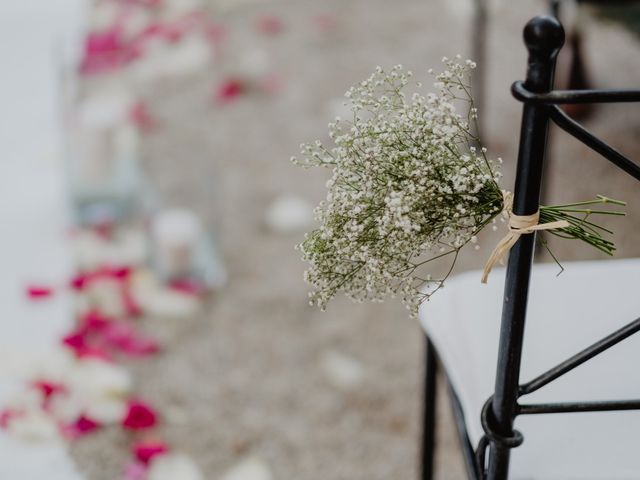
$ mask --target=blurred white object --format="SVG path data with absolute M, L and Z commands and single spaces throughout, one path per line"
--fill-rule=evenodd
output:
M 266 224 L 271 230 L 282 233 L 288 233 L 297 232 L 305 229 L 313 223 L 313 208 L 307 201 L 297 196 L 290 194 L 283 194 L 270 204 L 266 212 L 265 219 Z
M 62 440 L 59 433 L 58 426 L 52 417 L 39 408 L 37 409 L 29 409 L 24 411 L 9 422 L 8 431 L 10 435 L 14 435 L 16 438 L 31 442 L 49 442 L 54 441 L 59 442 Z
M 145 46 L 144 55 L 130 66 L 128 70 L 132 80 L 142 85 L 164 79 L 194 74 L 205 68 L 213 58 L 213 51 L 209 43 L 202 36 L 186 35 L 183 39 L 174 43 L 169 43 L 162 38 L 150 39 Z
M 179 209 L 161 211 L 153 220 L 152 227 L 152 235 L 154 246 L 154 262 L 164 278 L 171 278 L 189 275 L 193 268 L 197 251 L 198 244 L 202 235 L 202 226 L 197 216 L 189 210 Z
M 102 91 L 89 98 L 80 104 L 69 128 L 67 156 L 69 183 L 76 220 L 83 225 L 91 225 L 121 221 L 131 215 L 137 203 L 141 182 L 141 175 L 138 164 L 139 132 L 128 120 L 128 114 L 134 102 L 133 98 L 128 91 L 116 88 Z
M 128 113 L 135 100 L 131 91 L 119 85 L 114 85 L 95 91 L 78 106 L 78 121 L 83 126 L 92 129 L 103 129 L 117 126 L 123 122 L 127 121 Z
M 321 360 L 321 366 L 328 379 L 336 386 L 342 388 L 349 388 L 359 385 L 362 381 L 365 375 L 364 367 L 361 362 L 350 356 L 334 350 L 323 353 Z
M 191 211 L 184 209 L 168 209 L 159 212 L 153 219 L 151 231 L 153 248 L 153 263 L 161 278 L 168 281 L 192 279 L 200 281 L 213 289 L 226 283 L 226 274 L 216 251 L 213 243 L 205 233 L 199 218 Z
M 144 264 L 148 258 L 148 252 L 147 237 L 141 229 L 131 228 L 120 228 L 108 239 L 91 230 L 84 230 L 76 233 L 72 238 L 73 250 L 78 268 L 82 271 L 95 269 L 107 265 L 113 267 L 119 267 L 136 266 Z
M 167 318 L 186 318 L 191 317 L 199 311 L 201 304 L 198 298 L 193 295 L 182 293 L 158 284 L 151 275 L 136 275 L 133 284 L 133 295 L 137 303 L 147 315 L 152 317 Z
M 165 65 L 163 72 L 164 76 L 169 77 L 184 75 L 190 75 L 203 69 L 210 61 L 212 57 L 212 51 L 208 42 L 202 36 L 188 36 L 181 41 L 170 45 L 168 48 L 164 59 Z
M 167 453 L 169 454 L 160 455 L 153 457 L 148 472 L 148 480 L 204 480 L 204 477 L 199 468 L 191 458 L 181 453 Z
M 527 328 L 524 339 L 521 380 L 526 382 L 635 319 L 640 311 L 638 288 L 639 258 L 584 262 L 566 262 L 560 276 L 556 264 L 536 264 L 533 269 L 528 305 Z M 470 271 L 449 279 L 446 286 L 421 307 L 420 318 L 422 325 L 434 343 L 463 409 L 471 443 L 476 445 L 483 433 L 480 421 L 481 409 L 494 388 L 505 273 L 505 268 L 494 270 L 487 286 L 480 283 L 481 271 Z M 524 436 L 525 442 L 513 451 L 510 470 L 514 479 L 632 479 L 640 472 L 640 458 L 637 453 L 637 434 L 640 429 L 640 417 L 636 411 L 517 416 L 515 426 Z M 542 403 L 564 401 L 586 401 L 640 398 L 640 383 L 636 381 L 640 359 L 640 337 L 636 334 L 526 398 L 523 403 Z
M 222 476 L 222 480 L 272 480 L 273 476 L 269 467 L 262 459 L 255 457 L 251 457 L 244 460 L 235 466 Z

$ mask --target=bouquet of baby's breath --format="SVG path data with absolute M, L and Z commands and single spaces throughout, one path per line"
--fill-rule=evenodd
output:
M 299 247 L 310 266 L 304 276 L 315 288 L 310 302 L 323 308 L 339 290 L 356 301 L 380 301 L 387 296 L 401 296 L 408 309 L 415 315 L 419 305 L 437 290 L 451 272 L 460 249 L 468 243 L 476 243 L 477 233 L 505 213 L 505 194 L 500 187 L 499 159 L 491 160 L 473 132 L 477 114 L 470 91 L 469 74 L 476 64 L 468 60 L 462 63 L 457 56 L 455 60 L 443 59 L 445 70 L 435 76 L 437 93 L 405 93 L 409 89 L 419 91 L 422 84 L 410 82 L 412 74 L 397 65 L 388 72 L 379 67 L 370 77 L 350 89 L 345 95 L 351 106 L 352 118 L 345 120 L 338 118 L 329 125 L 329 136 L 336 145 L 328 149 L 320 141 L 302 146 L 303 159 L 293 158 L 294 163 L 307 167 L 322 166 L 332 169 L 333 175 L 327 183 L 328 195 L 315 211 L 321 227 L 307 234 Z M 601 236 L 607 230 L 587 220 L 591 214 L 620 214 L 616 212 L 588 210 L 595 203 L 624 204 L 599 195 L 595 200 L 576 204 L 540 208 L 540 222 L 561 222 L 563 227 L 548 232 L 565 238 L 580 239 L 609 254 L 615 250 L 613 243 Z M 442 278 L 433 278 L 426 270 L 429 262 L 446 257 L 450 259 L 450 269 Z M 464 104 L 465 115 L 458 114 L 456 106 Z

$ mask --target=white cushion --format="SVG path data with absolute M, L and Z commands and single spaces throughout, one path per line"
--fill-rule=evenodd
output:
M 554 264 L 535 265 L 532 275 L 520 381 L 524 383 L 640 316 L 640 258 L 591 262 L 566 263 L 564 272 L 558 277 L 558 266 Z M 462 405 L 471 441 L 475 447 L 483 433 L 479 418 L 484 401 L 493 393 L 501 315 L 505 268 L 493 270 L 487 286 L 480 283 L 481 272 L 473 271 L 455 276 L 420 309 L 420 321 L 434 343 Z M 552 414 L 520 416 L 516 420 L 516 428 L 524 434 L 524 444 L 512 450 L 511 479 L 640 479 L 640 411 L 616 412 Z M 520 403 L 593 400 L 640 399 L 640 334 L 629 338 L 538 391 L 520 399 Z

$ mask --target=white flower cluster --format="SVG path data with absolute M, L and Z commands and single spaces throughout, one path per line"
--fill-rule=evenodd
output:
M 416 315 L 419 304 L 429 296 L 421 286 L 427 282 L 430 293 L 441 286 L 445 278 L 435 279 L 418 269 L 431 260 L 449 255 L 454 261 L 459 249 L 469 241 L 475 242 L 476 233 L 495 218 L 502 210 L 502 194 L 497 182 L 500 174 L 486 155 L 486 149 L 477 147 L 477 139 L 470 129 L 477 113 L 470 94 L 469 75 L 475 65 L 472 61 L 461 62 L 458 56 L 455 60 L 443 59 L 446 70 L 435 76 L 437 93 L 405 93 L 410 88 L 419 91 L 421 84 L 411 82 L 412 74 L 398 65 L 387 72 L 380 67 L 368 78 L 346 92 L 354 116 L 349 121 L 338 118 L 329 125 L 329 135 L 336 146 L 327 149 L 320 141 L 302 146 L 303 159 L 293 158 L 294 163 L 304 166 L 323 166 L 332 169 L 333 175 L 327 184 L 328 196 L 315 210 L 321 228 L 307 234 L 299 247 L 310 266 L 304 277 L 316 290 L 310 294 L 311 303 L 323 307 L 340 290 L 356 301 L 381 301 L 388 296 L 400 296 L 412 314 Z M 468 113 L 464 116 L 458 114 L 455 105 L 462 102 Z

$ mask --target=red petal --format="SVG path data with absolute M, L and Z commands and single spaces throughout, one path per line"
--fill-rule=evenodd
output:
M 87 274 L 78 274 L 71 279 L 69 283 L 70 286 L 73 290 L 80 291 L 84 290 L 90 281 L 91 280 L 91 276 Z
M 100 347 L 91 346 L 87 346 L 76 351 L 76 356 L 80 359 L 94 359 L 101 360 L 107 362 L 112 362 L 112 358 L 110 354 L 104 349 Z
M 132 326 L 122 322 L 113 322 L 104 332 L 104 340 L 110 346 L 117 349 L 123 353 L 132 356 L 142 356 L 155 353 L 159 350 L 158 344 L 152 339 L 141 336 L 137 332 Z
M 81 331 L 74 331 L 62 338 L 62 343 L 73 350 L 77 353 L 81 350 L 87 348 L 87 344 L 86 337 L 85 333 Z
M 115 279 L 124 281 L 128 279 L 132 271 L 131 267 L 126 266 L 124 267 L 113 267 L 105 269 L 105 274 Z
M 169 287 L 172 289 L 185 294 L 197 296 L 201 296 L 207 293 L 207 289 L 205 285 L 201 282 L 195 280 L 187 279 L 177 279 L 179 280 L 174 280 L 169 283 Z
M 51 382 L 44 380 L 39 380 L 34 382 L 33 381 L 33 386 L 37 389 L 42 393 L 44 399 L 47 400 L 53 395 L 58 393 L 62 393 L 66 392 L 66 388 L 63 384 Z
M 238 79 L 231 78 L 226 80 L 221 84 L 217 87 L 216 94 L 216 98 L 218 102 L 223 103 L 227 103 L 234 100 L 241 95 L 246 92 L 246 86 L 243 82 Z
M 150 406 L 138 400 L 133 400 L 129 403 L 127 412 L 122 421 L 123 428 L 131 430 L 140 430 L 150 428 L 156 425 L 157 421 L 157 414 Z
M 0 413 L 0 428 L 4 429 L 8 428 L 9 424 L 10 424 L 11 420 L 21 415 L 21 412 L 8 408 L 1 410 Z
M 102 314 L 99 310 L 95 309 L 91 309 L 85 313 L 81 318 L 80 323 L 80 329 L 83 333 L 100 332 L 105 330 L 113 321 L 113 320 L 106 316 Z
M 133 453 L 136 458 L 141 462 L 146 465 L 148 465 L 151 459 L 156 456 L 166 453 L 169 449 L 168 445 L 164 442 L 160 441 L 141 441 L 133 446 Z
M 37 285 L 32 285 L 27 287 L 27 294 L 30 299 L 42 299 L 47 298 L 53 295 L 54 289 L 50 287 L 43 286 Z
M 127 285 L 122 291 L 122 300 L 126 313 L 130 317 L 139 317 L 144 313 L 142 309 L 132 294 L 130 289 Z
M 79 417 L 78 417 L 74 423 L 67 425 L 63 425 L 61 428 L 64 435 L 69 439 L 74 440 L 83 436 L 91 433 L 103 427 L 100 423 L 83 414 Z
M 122 480 L 147 480 L 147 466 L 140 462 L 136 461 L 132 461 L 125 466 L 122 478 Z

